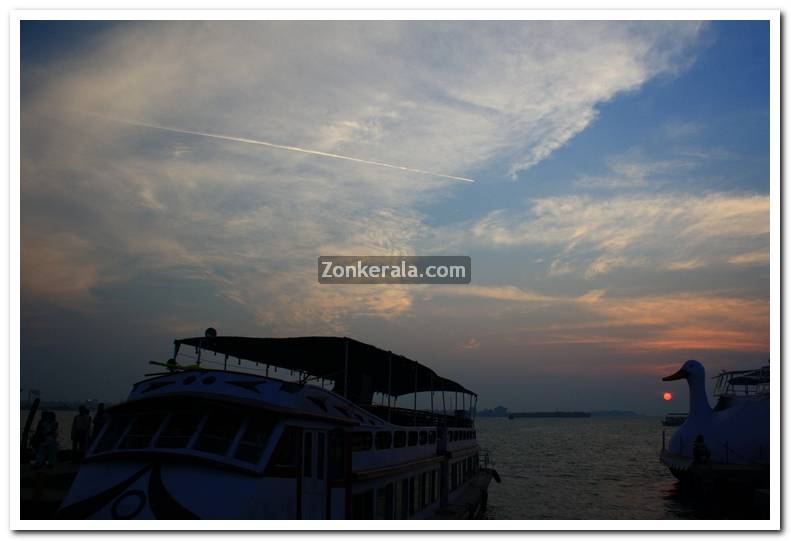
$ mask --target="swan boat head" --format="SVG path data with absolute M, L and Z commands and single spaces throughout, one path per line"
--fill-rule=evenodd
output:
M 705 386 L 706 378 L 705 368 L 702 363 L 696 360 L 687 360 L 679 370 L 672 374 L 663 378 L 663 381 L 670 381 L 686 379 L 689 387 L 689 415 L 688 419 L 696 420 L 701 418 L 711 416 L 712 410 L 707 399 Z

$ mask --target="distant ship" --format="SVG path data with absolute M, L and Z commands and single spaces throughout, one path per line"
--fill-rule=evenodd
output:
M 687 417 L 687 413 L 668 413 L 662 421 L 662 425 L 668 427 L 672 427 L 679 426 L 683 425 Z
M 509 414 L 509 419 L 522 418 L 586 418 L 591 417 L 591 412 L 573 412 L 555 411 L 553 412 L 526 412 Z

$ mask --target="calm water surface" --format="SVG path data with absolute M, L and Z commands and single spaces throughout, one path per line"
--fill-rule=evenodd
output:
M 662 426 L 659 417 L 598 417 L 574 419 L 536 419 L 478 418 L 476 422 L 480 444 L 492 454 L 496 468 L 502 479 L 502 484 L 491 482 L 489 496 L 489 519 L 678 519 L 701 518 L 759 518 L 743 507 L 724 509 L 715 507 L 679 490 L 676 480 L 664 466 L 659 463 L 658 456 L 662 443 Z

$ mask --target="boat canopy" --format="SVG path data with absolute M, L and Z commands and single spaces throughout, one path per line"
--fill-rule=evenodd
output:
M 347 337 L 318 337 L 262 338 L 222 336 L 205 336 L 175 340 L 176 355 L 181 344 L 239 359 L 303 372 L 317 378 L 333 380 L 337 392 L 363 399 L 374 392 L 392 396 L 398 396 L 421 392 L 457 392 L 477 396 L 474 392 L 453 381 L 438 375 L 431 369 L 413 360 Z M 348 388 L 349 394 L 343 391 Z

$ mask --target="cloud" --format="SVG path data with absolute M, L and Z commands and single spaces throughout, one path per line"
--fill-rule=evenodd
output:
M 583 175 L 574 182 L 575 186 L 582 188 L 615 189 L 629 189 L 636 188 L 659 187 L 660 183 L 667 184 L 670 179 L 687 173 L 697 166 L 697 161 L 690 159 L 673 159 L 651 160 L 638 150 L 633 150 L 624 154 L 606 159 L 607 172 L 602 175 Z
M 675 293 L 660 295 L 640 295 L 628 297 L 610 296 L 603 291 L 597 290 L 582 296 L 557 296 L 542 299 L 545 317 L 530 324 L 514 325 L 514 320 L 507 321 L 500 318 L 497 312 L 488 316 L 500 323 L 485 335 L 481 326 L 477 331 L 492 345 L 508 340 L 515 341 L 525 350 L 545 346 L 588 345 L 606 351 L 631 354 L 689 352 L 724 350 L 747 352 L 767 352 L 769 347 L 769 300 L 731 296 L 721 293 Z M 533 303 L 531 299 L 487 297 L 491 299 Z M 503 306 L 500 314 L 509 309 Z
M 472 350 L 477 350 L 480 346 L 480 342 L 474 338 L 470 338 L 458 346 L 460 347 L 457 348 L 461 351 Z
M 742 265 L 746 266 L 759 265 L 767 265 L 769 262 L 769 253 L 768 249 L 765 249 L 736 255 L 728 259 L 728 262 L 734 265 Z
M 496 210 L 471 225 L 471 234 L 481 243 L 488 246 L 511 247 L 525 245 L 554 247 L 556 255 L 548 269 L 551 274 L 579 273 L 589 278 L 621 268 L 662 268 L 670 270 L 692 269 L 716 263 L 744 264 L 748 261 L 759 261 L 746 253 L 752 254 L 768 246 L 769 220 L 769 196 L 753 194 L 737 195 L 714 193 L 709 195 L 692 196 L 684 194 L 618 196 L 604 199 L 576 196 L 551 197 L 532 200 L 525 211 Z
M 46 299 L 55 304 L 85 309 L 93 307 L 95 300 L 91 294 L 91 289 L 96 286 L 100 278 L 100 269 L 96 262 L 96 254 L 92 254 L 90 244 L 78 236 L 68 233 L 53 233 L 45 237 L 40 234 L 29 231 L 23 236 L 21 247 L 21 263 L 25 271 L 21 276 L 22 289 L 32 296 Z
M 769 343 L 769 299 L 749 299 L 719 295 L 677 294 L 671 295 L 642 297 L 627 299 L 613 299 L 595 306 L 595 311 L 606 324 L 601 326 L 620 328 L 624 334 L 635 328 L 641 329 L 638 335 L 624 336 L 621 347 L 632 351 L 655 350 L 696 350 L 717 349 L 741 351 L 768 351 Z
M 703 130 L 704 126 L 700 123 L 695 121 L 690 121 L 673 120 L 666 122 L 662 128 L 664 133 L 668 138 L 677 139 L 687 138 L 691 136 L 699 134 Z
M 468 184 L 428 178 L 416 172 L 387 170 L 182 133 L 170 133 L 74 114 L 75 110 L 204 133 L 219 133 L 301 147 L 466 177 L 500 162 L 514 175 L 547 157 L 595 120 L 597 106 L 658 76 L 677 73 L 687 65 L 705 25 L 694 22 L 477 22 L 158 22 L 118 24 L 96 38 L 92 51 L 53 53 L 51 63 L 22 66 L 28 90 L 22 99 L 22 228 L 27 255 L 23 255 L 23 303 L 45 303 L 57 298 L 80 304 L 101 284 L 121 284 L 156 271 L 180 279 L 200 279 L 262 326 L 277 333 L 343 329 L 355 318 L 391 318 L 412 309 L 416 289 L 324 288 L 315 283 L 316 257 L 323 253 L 413 253 L 432 222 L 419 208 L 465 194 Z M 487 290 L 486 295 L 531 296 L 512 290 Z M 48 271 L 33 268 L 47 260 Z

